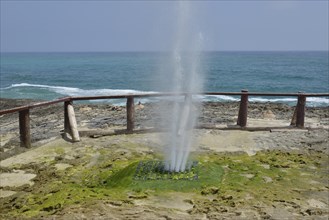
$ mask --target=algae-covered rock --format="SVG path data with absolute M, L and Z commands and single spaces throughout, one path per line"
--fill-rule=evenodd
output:
M 213 195 L 218 193 L 219 192 L 219 188 L 215 187 L 209 187 L 204 189 L 201 191 L 202 196 L 203 195 L 207 195 L 212 194 Z

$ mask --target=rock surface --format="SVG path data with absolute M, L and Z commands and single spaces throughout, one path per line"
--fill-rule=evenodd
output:
M 270 126 L 270 130 L 249 131 L 214 129 L 197 129 L 194 134 L 198 141 L 193 145 L 192 152 L 196 155 L 203 155 L 204 163 L 217 156 L 224 165 L 225 176 L 222 180 L 222 187 L 214 186 L 193 192 L 174 192 L 160 195 L 153 190 L 126 192 L 125 198 L 117 197 L 116 193 L 107 195 L 107 188 L 98 188 L 91 184 L 103 176 L 102 172 L 114 172 L 118 164 L 127 164 L 137 156 L 141 158 L 157 158 L 163 149 L 162 133 L 124 134 L 111 136 L 83 137 L 80 143 L 71 143 L 60 134 L 63 127 L 63 105 L 31 111 L 31 121 L 33 144 L 32 149 L 21 149 L 19 146 L 17 114 L 12 114 L 0 117 L 1 129 L 0 193 L 1 219 L 18 219 L 23 216 L 32 219 L 209 219 L 327 219 L 329 215 L 328 157 L 329 155 L 328 108 L 307 108 L 306 113 L 306 126 L 310 129 L 287 129 L 293 112 L 293 107 L 277 104 L 258 104 L 250 103 L 249 127 Z M 83 130 L 97 129 L 102 130 L 125 129 L 125 108 L 103 104 L 92 105 L 88 104 L 74 104 L 79 128 Z M 235 124 L 239 103 L 204 103 L 199 123 L 211 124 L 220 128 Z M 156 106 L 144 103 L 142 107 L 136 109 L 136 127 L 155 127 L 162 116 L 158 114 Z M 25 100 L 6 100 L 0 99 L 1 109 L 23 104 Z M 264 118 L 263 112 L 270 110 L 276 117 Z M 13 176 L 18 177 L 15 184 L 1 180 L 10 180 Z M 11 217 L 16 210 L 20 217 Z M 33 214 L 38 212 L 37 216 L 28 217 L 27 213 Z M 226 184 L 230 180 L 237 180 Z

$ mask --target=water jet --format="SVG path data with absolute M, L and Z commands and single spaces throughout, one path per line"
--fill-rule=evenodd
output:
M 169 68 L 166 75 L 170 80 L 167 91 L 178 94 L 182 93 L 186 94 L 183 100 L 176 98 L 173 101 L 173 107 L 169 109 L 164 105 L 162 109 L 168 110 L 164 114 L 164 123 L 169 131 L 164 141 L 165 145 L 164 149 L 165 159 L 165 170 L 171 172 L 183 172 L 187 169 L 191 147 L 195 140 L 193 140 L 193 129 L 195 125 L 199 110 L 194 103 L 196 99 L 192 94 L 202 92 L 203 82 L 200 69 L 200 54 L 203 37 L 201 32 L 195 31 L 195 21 L 193 21 L 192 11 L 188 2 L 178 2 L 178 9 L 177 20 L 171 58 L 168 64 Z

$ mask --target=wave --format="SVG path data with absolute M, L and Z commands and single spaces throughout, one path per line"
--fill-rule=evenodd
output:
M 139 94 L 146 94 L 157 93 L 153 91 L 146 91 L 126 89 L 82 89 L 73 87 L 55 86 L 46 85 L 38 84 L 20 83 L 18 84 L 13 84 L 10 86 L 4 88 L 0 88 L 2 95 L 7 90 L 18 88 L 27 88 L 31 87 L 33 88 L 45 90 L 58 94 L 62 96 L 97 96 L 116 95 Z M 284 98 L 270 97 L 271 98 L 263 97 L 250 97 L 249 100 L 251 102 L 259 102 L 266 103 L 264 102 L 285 103 L 291 105 L 295 105 L 297 101 L 297 97 L 288 97 Z M 236 102 L 240 101 L 240 97 L 231 96 L 223 95 L 198 95 L 197 99 L 204 101 L 225 102 Z M 329 106 L 329 99 L 325 97 L 308 97 L 306 102 L 307 106 Z M 151 102 L 155 100 L 149 98 L 140 98 L 139 100 L 142 102 Z M 125 102 L 117 100 L 109 100 L 105 102 L 109 102 L 117 104 L 121 104 Z M 43 98 L 45 95 L 44 91 L 36 93 L 41 93 L 39 98 Z M 102 100 L 94 100 L 91 102 L 102 102 Z M 26 98 L 28 98 L 29 94 L 26 94 Z M 166 97 L 160 97 L 161 100 Z M 25 91 L 23 92 L 27 93 L 30 91 Z M 12 98 L 16 98 L 14 94 Z
M 329 100 L 328 98 L 314 97 L 309 97 L 308 96 L 307 101 L 309 101 L 313 103 L 319 103 L 329 105 Z
M 294 106 L 297 102 L 297 97 L 295 98 L 273 98 L 269 99 L 265 98 L 250 98 L 250 101 L 253 102 L 270 102 L 281 103 L 294 104 Z M 306 105 L 309 106 L 328 106 L 329 104 L 329 100 L 328 98 L 316 97 L 307 97 L 307 100 Z
M 251 102 L 257 102 L 264 103 L 268 102 L 273 103 L 283 103 L 291 105 L 296 105 L 297 101 L 297 97 L 285 98 L 274 98 L 254 97 L 250 97 L 249 100 Z M 208 96 L 203 96 L 201 99 L 204 101 L 209 101 L 230 102 L 236 102 L 240 101 L 240 97 L 231 97 L 233 96 L 218 95 L 210 96 L 206 95 Z M 329 100 L 328 98 L 320 97 L 308 97 L 307 100 L 306 105 L 309 106 L 315 107 L 320 106 L 329 106 Z
M 263 103 L 270 102 L 279 103 L 296 104 L 297 100 L 297 97 L 293 98 L 272 98 L 256 97 L 253 97 L 249 98 L 250 103 L 251 102 L 258 102 Z M 328 98 L 318 97 L 308 97 L 307 100 L 306 104 L 309 106 L 328 106 L 329 104 L 329 100 Z M 240 101 L 240 98 L 236 98 L 229 96 L 221 96 L 217 98 L 216 102 L 217 100 L 222 101 Z
M 215 95 L 209 96 L 211 95 L 205 95 L 204 97 L 203 95 L 203 100 L 206 101 L 239 101 L 240 99 L 241 98 L 236 98 L 231 96 L 221 95 Z
M 150 91 L 128 90 L 130 89 L 89 89 L 91 90 L 71 87 L 57 86 L 53 86 L 37 84 L 21 83 L 17 84 L 13 84 L 10 86 L 2 89 L 2 90 L 6 90 L 14 88 L 23 87 L 32 87 L 44 89 L 66 96 L 92 96 L 113 95 L 118 95 L 137 94 L 146 94 L 155 93 L 151 91 Z

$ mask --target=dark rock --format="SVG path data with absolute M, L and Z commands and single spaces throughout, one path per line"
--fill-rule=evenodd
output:
M 308 209 L 305 211 L 307 214 L 311 216 L 316 215 L 322 215 L 322 210 L 318 209 L 314 209 L 316 208 L 312 209 L 310 209 L 312 208 Z
M 224 200 L 232 200 L 233 198 L 233 196 L 231 195 L 224 195 L 220 197 Z
M 203 189 L 201 192 L 202 195 L 217 194 L 219 192 L 219 188 L 215 187 L 208 187 L 210 188 Z

